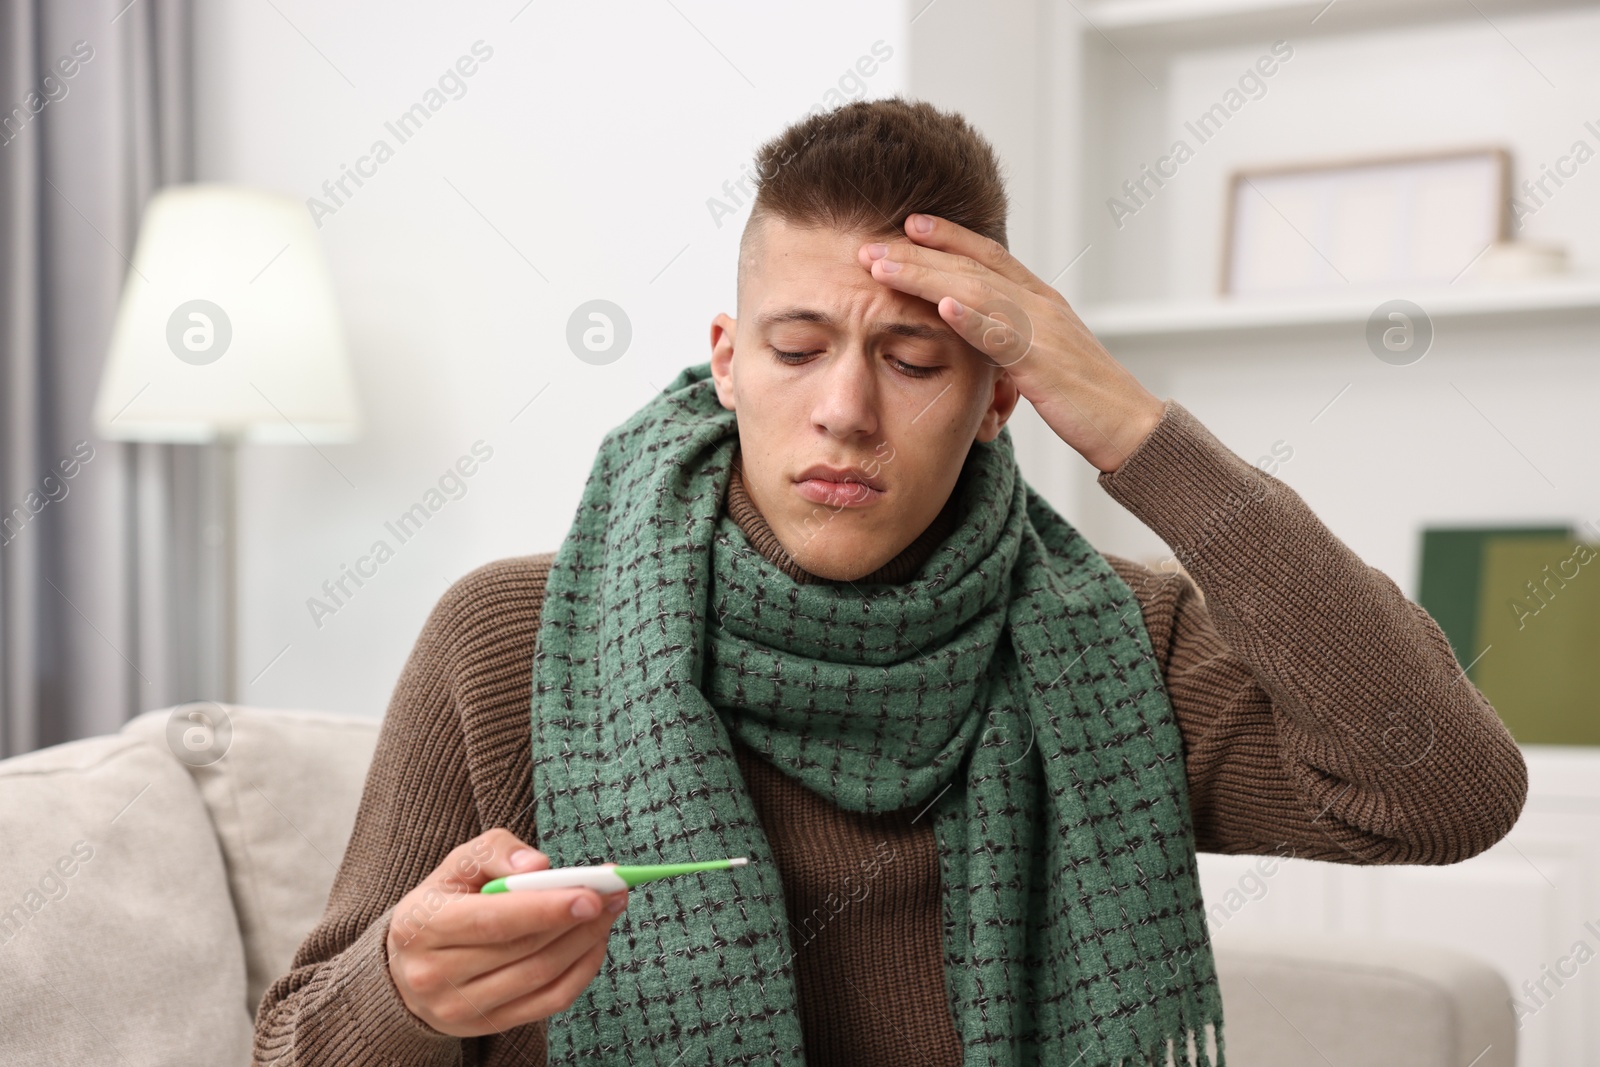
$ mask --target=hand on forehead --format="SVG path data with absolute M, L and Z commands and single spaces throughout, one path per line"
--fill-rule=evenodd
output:
M 940 217 L 913 213 L 906 219 L 903 237 L 861 243 L 856 259 L 878 282 L 932 303 L 940 317 L 974 348 L 996 365 L 1006 366 L 1024 356 L 1032 335 L 1030 314 L 1020 302 L 1027 294 L 1037 298 L 1061 300 L 1061 296 L 1030 271 L 998 241 Z

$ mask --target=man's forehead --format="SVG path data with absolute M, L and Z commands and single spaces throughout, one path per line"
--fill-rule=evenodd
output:
M 868 332 L 875 335 L 887 335 L 916 340 L 925 340 L 939 343 L 964 344 L 964 340 L 940 320 L 933 322 L 917 319 L 907 315 L 877 318 L 867 324 Z M 757 329 L 764 330 L 790 323 L 818 325 L 836 332 L 844 329 L 846 325 L 843 317 L 826 308 L 797 304 L 782 304 L 758 312 L 754 321 Z
M 747 252 L 747 266 L 754 268 L 750 278 L 759 307 L 751 320 L 759 330 L 792 323 L 810 324 L 836 331 L 845 329 L 851 306 L 876 297 L 891 306 L 874 312 L 866 327 L 870 333 L 937 342 L 965 344 L 964 340 L 944 323 L 931 303 L 884 286 L 859 264 L 857 250 L 870 240 L 888 240 L 893 238 L 829 227 L 802 227 L 788 224 L 785 220 L 769 219 L 762 224 L 762 239 L 754 242 Z

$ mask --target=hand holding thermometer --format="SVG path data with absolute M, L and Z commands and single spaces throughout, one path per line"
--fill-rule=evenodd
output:
M 729 859 L 672 864 L 644 865 L 571 866 L 511 875 L 492 880 L 481 887 L 480 893 L 489 893 L 541 889 L 581 887 L 591 888 L 603 894 L 618 892 L 657 879 L 708 870 L 730 869 L 747 865 L 747 856 Z

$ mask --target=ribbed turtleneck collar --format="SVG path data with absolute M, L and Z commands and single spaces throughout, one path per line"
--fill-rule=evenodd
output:
M 726 503 L 727 512 L 757 551 L 798 583 L 805 584 L 823 583 L 829 580 L 803 569 L 786 551 L 765 518 L 756 507 L 746 491 L 742 478 L 742 457 L 736 447 Z M 872 572 L 854 582 L 897 583 L 907 580 L 960 522 L 959 481 L 958 485 L 932 523 L 910 544 L 897 555 Z

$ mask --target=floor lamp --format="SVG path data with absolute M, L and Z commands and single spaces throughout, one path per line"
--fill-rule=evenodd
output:
M 238 703 L 238 622 L 237 449 L 248 443 L 324 444 L 352 441 L 360 431 L 360 419 L 330 274 L 309 215 L 296 199 L 255 189 L 219 183 L 168 186 L 152 197 L 145 210 L 132 266 L 124 285 L 93 415 L 96 431 L 109 440 L 211 445 L 214 460 L 211 490 L 221 530 L 220 563 L 202 582 L 203 597 L 217 615 L 217 647 L 204 677 L 215 679 L 216 692 L 195 694 L 196 698 Z

